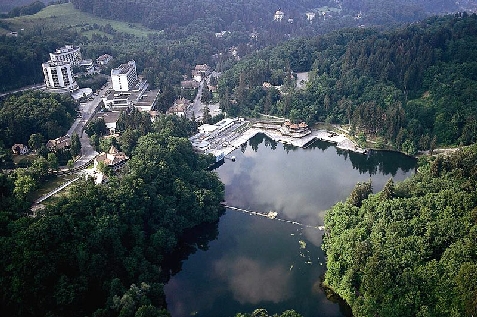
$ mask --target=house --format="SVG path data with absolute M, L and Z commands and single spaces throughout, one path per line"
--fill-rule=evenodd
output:
M 175 99 L 174 105 L 169 108 L 166 112 L 166 114 L 173 114 L 178 116 L 181 117 L 185 116 L 185 114 L 188 109 L 190 105 L 190 101 L 184 98 L 180 98 L 176 100 Z
M 116 132 L 117 124 L 118 118 L 119 120 L 120 112 L 118 111 L 108 111 L 106 112 L 102 112 L 99 116 L 98 114 L 97 118 L 103 118 L 104 121 L 107 129 L 108 129 L 110 134 L 115 134 Z
M 284 12 L 279 9 L 275 12 L 273 20 L 276 21 L 282 22 L 280 21 L 282 20 L 284 16 Z
M 185 81 L 181 81 L 181 88 L 184 89 L 197 89 L 199 86 L 200 85 L 198 81 L 194 80 L 183 80 Z
M 289 119 L 287 119 L 280 128 L 279 131 L 284 135 L 290 136 L 293 137 L 302 137 L 311 133 L 311 131 L 308 126 L 305 122 L 301 122 L 297 124 L 296 123 L 292 123 Z
M 128 156 L 126 156 L 124 152 L 120 152 L 113 146 L 111 146 L 110 151 L 109 149 L 108 153 L 103 152 L 96 156 L 94 160 L 94 168 L 97 169 L 98 165 L 101 163 L 103 163 L 114 171 L 116 171 L 122 167 L 127 161 L 129 159 Z
M 46 146 L 50 152 L 51 151 L 63 150 L 70 147 L 71 145 L 71 138 L 67 135 L 53 140 L 49 140 L 46 145 Z
M 210 67 L 206 64 L 197 64 L 192 72 L 192 76 L 195 81 L 200 82 L 206 77 L 210 74 Z
M 314 12 L 307 12 L 306 15 L 308 21 L 312 22 L 316 15 Z
M 104 66 L 108 64 L 113 58 L 112 56 L 107 54 L 104 54 L 100 56 L 96 59 L 97 64 L 101 66 Z
M 14 144 L 11 149 L 12 149 L 13 154 L 20 155 L 24 155 L 28 154 L 29 150 L 27 146 L 23 144 Z

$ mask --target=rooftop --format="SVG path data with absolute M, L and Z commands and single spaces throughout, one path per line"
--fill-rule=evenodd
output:
M 136 66 L 134 61 L 130 61 L 126 64 L 122 64 L 118 67 L 111 70 L 111 75 L 117 75 L 126 74 L 129 70 Z

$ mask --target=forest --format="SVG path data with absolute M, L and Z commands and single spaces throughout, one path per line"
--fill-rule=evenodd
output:
M 337 123 L 349 125 L 351 133 L 376 141 L 377 147 L 386 145 L 412 155 L 419 150 L 432 150 L 438 145 L 468 145 L 476 142 L 477 132 L 477 85 L 475 52 L 477 48 L 477 16 L 464 14 L 430 18 L 418 23 L 387 31 L 368 28 L 343 30 L 319 37 L 290 40 L 280 45 L 257 52 L 242 60 L 220 77 L 219 88 L 222 109 L 231 115 L 245 115 L 254 116 L 261 113 L 290 117 L 293 121 L 305 120 L 309 125 L 319 122 Z M 309 72 L 309 80 L 303 89 L 296 88 L 296 74 L 300 72 Z M 266 81 L 271 87 L 264 87 Z
M 54 29 L 43 25 L 17 37 L 0 36 L 0 92 L 43 81 L 40 64 L 48 59 L 48 53 L 65 44 L 82 44 L 83 57 L 93 59 L 105 52 L 114 56 L 113 66 L 132 59 L 151 86 L 162 90 L 158 106 L 165 109 L 181 91 L 176 86 L 195 64 L 207 63 L 224 72 L 219 83 L 220 106 L 230 115 L 254 116 L 263 113 L 290 117 L 293 121 L 343 123 L 358 140 L 372 141 L 377 148 L 393 148 L 409 154 L 449 145 L 467 145 L 475 143 L 477 135 L 477 16 L 464 13 L 431 18 L 394 29 L 367 26 L 414 21 L 434 12 L 456 11 L 455 1 L 323 1 L 320 6 L 342 6 L 339 19 L 327 18 L 310 23 L 302 13 L 314 9 L 316 1 L 277 1 L 212 1 L 171 3 L 165 0 L 139 1 L 72 0 L 77 8 L 100 16 L 144 24 L 162 31 L 142 37 L 119 31 L 109 25 L 87 24 Z M 53 174 L 55 156 L 40 156 L 25 167 L 0 174 L 0 253 L 0 314 L 7 316 L 167 316 L 163 288 L 173 270 L 168 261 L 181 244 L 185 233 L 204 222 L 215 228 L 222 211 L 223 185 L 208 168 L 212 158 L 197 155 L 186 138 L 197 126 L 180 118 L 161 116 L 154 124 L 143 114 L 135 111 L 122 113 L 117 126 L 122 136 L 103 140 L 104 122 L 93 122 L 85 128 L 99 152 L 113 145 L 132 158 L 120 174 L 109 173 L 109 182 L 103 187 L 85 179 L 73 185 L 67 196 L 58 197 L 31 218 L 31 194 Z M 338 203 L 325 217 L 326 233 L 323 247 L 329 259 L 324 284 L 348 301 L 356 316 L 477 316 L 476 191 L 476 145 L 449 156 L 424 161 L 415 177 L 398 185 L 390 181 L 381 193 L 372 194 L 372 183 L 359 184 L 346 202 Z M 17 94 L 0 101 L 0 164 L 6 163 L 11 143 L 30 143 L 63 135 L 74 118 L 76 106 L 70 98 L 40 93 Z M 216 237 L 210 236 L 188 242 L 187 251 L 194 252 Z M 294 23 L 272 21 L 274 11 L 281 8 Z M 296 75 L 308 71 L 309 79 L 302 89 L 296 86 Z M 242 58 L 239 62 L 224 53 L 232 46 L 236 46 Z M 236 316 L 268 317 L 267 311 L 260 310 Z M 232 30 L 224 39 L 216 39 L 214 32 Z M 297 317 L 296 313 L 287 310 L 280 316 Z M 254 30 L 259 33 L 257 40 L 249 37 Z M 361 24 L 366 27 L 341 29 Z M 354 19 L 361 10 L 362 18 Z
M 2 255 L 0 262 L 0 270 L 9 274 L 0 274 L 0 311 L 2 316 L 167 316 L 163 288 L 170 274 L 166 261 L 177 247 L 184 233 L 199 224 L 208 223 L 217 227 L 217 220 L 222 213 L 223 187 L 216 174 L 208 170 L 212 158 L 196 155 L 184 132 L 188 130 L 178 118 L 164 116 L 152 126 L 150 132 L 140 137 L 132 151 L 131 158 L 124 170 L 119 175 L 110 175 L 107 185 L 97 187 L 91 179 L 84 179 L 73 185 L 68 194 L 61 196 L 49 203 L 32 217 L 29 209 L 31 205 L 23 185 L 34 179 L 40 181 L 48 172 L 41 157 L 28 169 L 16 169 L 13 174 L 0 173 L 0 248 Z M 207 247 L 207 241 L 189 242 L 190 252 Z
M 9 96 L 4 100 L 0 100 L 0 141 L 9 149 L 14 143 L 28 144 L 32 134 L 38 134 L 45 142 L 49 140 L 65 135 L 76 117 L 77 103 L 68 95 L 53 94 L 36 91 L 21 93 Z
M 475 316 L 477 312 L 477 199 L 476 192 L 477 178 L 477 145 L 461 149 L 448 156 L 440 156 L 422 163 L 417 174 L 411 178 L 396 184 L 390 179 L 381 192 L 372 195 L 372 183 L 359 183 L 346 201 L 336 204 L 325 216 L 326 231 L 322 246 L 327 256 L 327 268 L 324 284 L 345 299 L 352 308 L 354 316 Z
M 102 17 L 123 20 L 130 22 L 140 22 L 149 27 L 156 29 L 165 29 L 188 27 L 197 24 L 203 24 L 214 33 L 223 30 L 230 30 L 234 31 L 244 29 L 248 31 L 257 30 L 261 32 L 265 30 L 272 31 L 273 25 L 272 21 L 274 13 L 279 9 L 285 13 L 286 22 L 290 17 L 295 25 L 281 30 L 297 34 L 301 33 L 305 28 L 309 31 L 316 31 L 324 28 L 328 30 L 334 24 L 340 24 L 344 26 L 359 25 L 352 17 L 361 12 L 363 19 L 360 24 L 384 24 L 414 21 L 422 18 L 431 13 L 453 12 L 461 10 L 455 1 L 449 0 L 432 1 L 426 0 L 400 1 L 370 0 L 351 1 L 343 0 L 334 1 L 330 0 L 313 1 L 309 0 L 298 0 L 293 2 L 281 0 L 271 2 L 262 0 L 238 1 L 223 0 L 217 1 L 198 1 L 186 0 L 179 3 L 168 0 L 140 1 L 130 1 L 124 0 L 112 2 L 101 0 L 72 0 L 75 7 Z M 315 25 L 311 28 L 306 28 L 306 12 L 315 12 L 321 14 L 320 7 L 338 8 L 333 13 L 333 22 L 328 22 L 324 19 L 317 18 Z

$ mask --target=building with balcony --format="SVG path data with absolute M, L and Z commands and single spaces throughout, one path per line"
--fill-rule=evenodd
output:
M 42 68 L 44 76 L 47 89 L 54 89 L 74 91 L 74 90 L 78 89 L 78 85 L 74 79 L 71 64 L 67 62 L 59 62 L 49 61 L 42 64 Z
M 114 91 L 121 92 L 130 91 L 134 89 L 139 82 L 137 74 L 135 60 L 129 62 L 126 64 L 122 64 L 117 68 L 112 69 L 111 72 L 112 87 Z
M 80 47 L 78 47 L 71 45 L 64 45 L 66 46 L 56 49 L 55 53 L 50 53 L 50 61 L 55 62 L 71 63 L 74 66 L 79 65 L 82 60 L 81 52 L 80 51 Z

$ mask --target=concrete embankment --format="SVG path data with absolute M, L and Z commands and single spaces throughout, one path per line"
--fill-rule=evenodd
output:
M 316 130 L 305 136 L 298 138 L 284 135 L 277 130 L 252 127 L 245 131 L 238 137 L 230 141 L 228 147 L 224 148 L 224 153 L 227 155 L 256 135 L 262 133 L 273 140 L 277 142 L 288 144 L 298 147 L 304 147 L 316 139 L 336 144 L 336 147 L 345 150 L 347 150 L 359 153 L 365 153 L 364 149 L 360 148 L 352 141 L 343 134 L 332 133 L 326 130 Z

